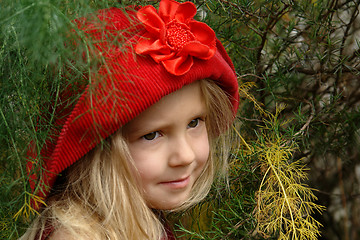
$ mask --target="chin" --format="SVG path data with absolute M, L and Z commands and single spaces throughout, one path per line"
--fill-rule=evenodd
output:
M 158 204 L 160 203 L 154 204 L 150 204 L 151 208 L 159 210 L 173 210 L 180 207 L 185 201 L 184 202 L 170 203 L 166 203 L 160 204 L 162 203 Z
M 161 210 L 172 210 L 176 209 L 180 207 L 185 203 L 188 198 L 188 197 L 183 200 L 175 199 L 174 201 L 168 200 L 170 201 L 162 201 L 164 202 L 159 201 L 153 202 L 149 201 L 148 204 L 151 208 Z

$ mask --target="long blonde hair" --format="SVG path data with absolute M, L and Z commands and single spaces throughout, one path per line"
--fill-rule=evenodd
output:
M 37 218 L 22 239 L 34 239 L 37 235 L 41 240 L 41 235 L 45 233 L 47 227 L 52 226 L 55 230 L 60 229 L 77 239 L 159 239 L 165 236 L 163 224 L 154 211 L 147 206 L 133 170 L 134 166 L 124 137 L 120 134 L 114 134 L 110 139 L 99 145 L 93 150 L 66 170 L 58 179 L 57 183 L 47 201 L 48 205 Z M 223 133 L 227 131 L 233 119 L 232 107 L 228 97 L 223 90 L 212 81 L 208 80 L 200 80 L 202 93 L 206 103 L 208 115 L 206 121 L 210 145 L 210 156 L 202 173 L 193 186 L 190 198 L 181 206 L 173 211 L 185 210 L 203 199 L 208 193 L 215 178 L 226 175 L 228 152 L 228 144 Z

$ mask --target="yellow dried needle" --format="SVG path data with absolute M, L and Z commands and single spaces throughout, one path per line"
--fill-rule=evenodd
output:
M 34 209 L 41 205 L 46 205 L 46 204 L 42 198 L 26 191 L 24 194 L 24 199 L 25 197 L 24 203 L 22 206 L 13 217 L 16 221 L 18 218 L 18 217 L 23 216 L 28 219 L 31 215 L 38 214 L 40 214 Z
M 258 142 L 257 147 L 252 148 L 258 154 L 261 167 L 264 173 L 257 196 L 258 204 L 256 214 L 259 232 L 264 236 L 278 236 L 278 239 L 291 239 L 295 240 L 302 239 L 315 240 L 320 235 L 319 228 L 322 225 L 310 215 L 315 211 L 322 212 L 325 208 L 313 202 L 316 198 L 311 189 L 302 182 L 307 179 L 304 163 L 300 160 L 293 161 L 292 156 L 296 148 L 295 144 L 286 140 L 278 133 L 270 132 L 268 136 L 264 136 L 264 138 Z M 268 131 L 275 128 L 274 124 L 279 123 L 276 116 L 271 116 L 272 119 L 264 129 Z

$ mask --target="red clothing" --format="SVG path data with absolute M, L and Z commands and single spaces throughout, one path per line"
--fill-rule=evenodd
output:
M 53 225 L 49 222 L 47 222 L 44 230 L 41 236 L 41 239 L 40 236 L 40 232 L 37 233 L 35 240 L 47 240 L 49 239 L 51 235 L 54 231 L 55 230 Z
M 168 238 L 164 237 L 163 240 L 176 240 L 176 239 L 173 233 L 169 227 L 167 226 L 165 226 L 165 229 L 167 237 Z

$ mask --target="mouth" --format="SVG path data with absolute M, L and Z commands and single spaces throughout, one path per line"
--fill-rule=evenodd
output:
M 187 177 L 171 181 L 160 182 L 160 184 L 171 188 L 174 189 L 179 189 L 187 187 L 190 181 L 190 176 Z

